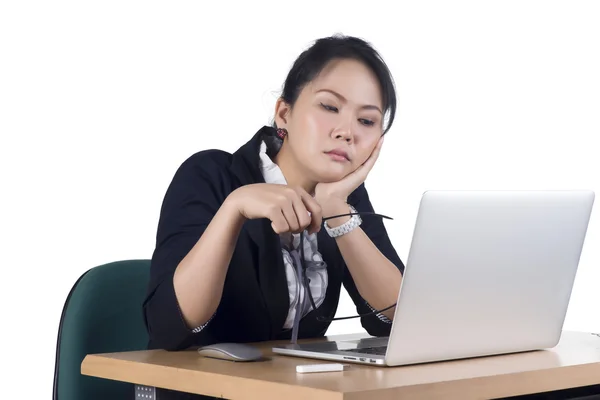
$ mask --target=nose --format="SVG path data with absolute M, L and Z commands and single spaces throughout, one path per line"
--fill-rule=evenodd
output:
M 340 140 L 345 140 L 348 144 L 352 143 L 354 138 L 351 126 L 351 124 L 345 124 L 342 126 L 340 126 L 335 129 L 332 136 L 337 140 L 342 139 Z

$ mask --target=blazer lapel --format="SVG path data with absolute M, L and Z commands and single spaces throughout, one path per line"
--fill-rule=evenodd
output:
M 271 321 L 271 333 L 273 339 L 282 331 L 289 309 L 289 296 L 281 245 L 279 237 L 272 229 L 268 219 L 248 220 L 245 227 L 248 234 L 258 249 L 257 259 L 258 263 L 258 276 L 259 284 Z
M 281 331 L 286 318 L 289 307 L 289 296 L 281 246 L 279 236 L 272 230 L 269 219 L 263 219 L 247 220 L 242 229 L 250 238 L 257 247 L 257 275 L 262 294 L 271 322 L 271 334 L 274 339 Z M 259 167 L 259 152 L 262 136 L 266 129 L 273 129 L 265 126 L 248 142 L 232 155 L 232 170 L 239 180 L 240 186 L 257 183 L 265 183 Z

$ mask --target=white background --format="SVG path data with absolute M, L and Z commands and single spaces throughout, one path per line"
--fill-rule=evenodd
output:
M 272 118 L 274 103 L 293 59 L 314 39 L 338 32 L 360 36 L 374 43 L 393 71 L 399 95 L 399 112 L 380 159 L 367 182 L 376 210 L 396 219 L 386 223 L 399 254 L 406 259 L 421 192 L 430 189 L 600 189 L 597 137 L 600 127 L 600 3 L 592 1 L 427 1 L 397 2 L 372 0 L 353 3 L 346 1 L 265 2 L 135 1 L 5 1 L 0 6 L 0 64 L 1 284 L 0 289 L 2 361 L 14 377 L 2 379 L 3 393 L 27 389 L 25 398 L 50 398 L 57 330 L 63 303 L 73 283 L 85 270 L 108 261 L 151 257 L 159 209 L 166 188 L 179 164 L 192 153 L 209 147 L 234 151 Z M 566 329 L 600 331 L 599 261 L 600 214 L 594 210 L 566 322 Z M 333 323 L 330 333 L 360 331 L 358 320 Z M 351 300 L 343 297 L 338 316 L 355 313 Z

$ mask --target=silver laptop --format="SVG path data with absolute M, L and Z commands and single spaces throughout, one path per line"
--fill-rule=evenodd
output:
M 422 197 L 393 321 L 389 337 L 321 343 L 275 346 L 272 351 L 279 354 L 337 361 L 393 366 L 553 348 L 559 341 L 595 197 L 593 191 L 428 191 Z

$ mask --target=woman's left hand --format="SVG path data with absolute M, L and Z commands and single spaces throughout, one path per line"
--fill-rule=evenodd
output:
M 329 215 L 330 211 L 335 212 L 344 206 L 347 208 L 346 203 L 348 196 L 359 186 L 365 181 L 378 158 L 385 138 L 382 136 L 369 157 L 360 167 L 339 181 L 328 183 L 318 183 L 315 189 L 315 199 L 322 208 L 324 217 Z

